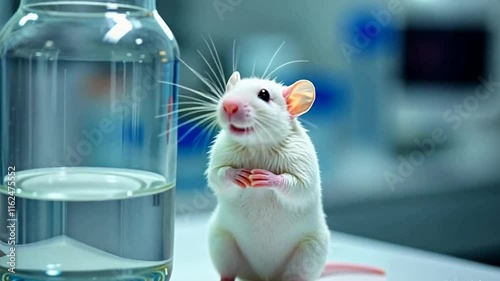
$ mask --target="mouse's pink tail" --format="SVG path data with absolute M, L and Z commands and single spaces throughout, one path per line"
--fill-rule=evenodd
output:
M 385 272 L 382 270 L 377 268 L 359 265 L 343 264 L 332 263 L 328 263 L 325 267 L 325 268 L 322 274 L 322 277 L 327 276 L 338 274 L 347 273 L 362 273 L 380 275 L 385 275 Z

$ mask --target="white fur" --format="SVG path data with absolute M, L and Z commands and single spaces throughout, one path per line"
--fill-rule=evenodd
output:
M 211 257 L 215 267 L 222 277 L 238 277 L 242 279 L 255 281 L 266 280 L 312 281 L 319 277 L 325 265 L 329 246 L 329 233 L 322 207 L 320 173 L 315 149 L 307 133 L 298 120 L 287 118 L 285 101 L 279 92 L 274 91 L 275 105 L 266 109 L 269 104 L 260 103 L 256 97 L 246 97 L 256 113 L 260 110 L 281 117 L 280 120 L 268 120 L 282 127 L 273 129 L 273 143 L 260 144 L 255 142 L 247 143 L 241 138 L 236 138 L 226 130 L 222 121 L 222 129 L 211 146 L 208 168 L 206 172 L 209 186 L 218 197 L 218 204 L 209 223 L 209 241 Z M 243 189 L 225 179 L 225 171 L 230 168 L 265 169 L 278 175 L 283 174 L 289 184 L 283 188 L 271 187 Z M 253 95 L 260 85 L 243 94 L 239 92 L 248 88 L 241 80 L 229 94 Z M 284 87 L 275 83 L 274 87 L 280 90 Z M 262 79 L 261 84 L 270 82 Z M 241 83 L 246 87 L 238 89 Z

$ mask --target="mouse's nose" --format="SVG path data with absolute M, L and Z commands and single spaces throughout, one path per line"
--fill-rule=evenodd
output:
M 230 116 L 237 112 L 238 110 L 238 104 L 234 102 L 227 101 L 223 103 L 223 107 L 225 112 Z

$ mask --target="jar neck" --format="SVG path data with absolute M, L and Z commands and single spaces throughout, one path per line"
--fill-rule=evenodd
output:
M 124 5 L 128 5 L 142 8 L 150 10 L 156 10 L 156 0 L 84 0 L 86 1 L 78 0 L 63 0 L 65 1 L 59 0 L 21 0 L 21 6 L 37 4 L 41 4 L 49 2 L 53 3 L 62 2 L 65 4 L 71 4 L 71 2 L 75 2 L 75 4 L 81 4 L 85 2 L 86 4 L 91 3 L 106 4 L 111 7 L 113 4 Z

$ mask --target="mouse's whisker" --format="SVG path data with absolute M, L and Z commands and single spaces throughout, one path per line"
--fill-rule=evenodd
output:
M 218 65 L 220 66 L 221 74 L 221 75 L 224 81 L 224 69 L 219 55 L 215 44 L 211 36 L 209 34 L 209 38 L 214 51 L 215 55 L 217 59 Z
M 213 123 L 212 127 L 211 125 L 208 131 L 209 136 L 210 135 L 213 135 L 214 131 L 218 128 L 219 128 L 219 123 L 218 123 L 216 118 L 214 118 Z
M 305 63 L 310 62 L 307 60 L 294 60 L 286 63 L 284 63 L 276 68 L 268 74 L 265 78 L 266 79 L 270 79 L 271 75 L 273 74 L 280 69 L 288 65 L 298 63 Z
M 188 111 L 194 111 L 195 113 L 201 111 L 212 111 L 214 110 L 205 106 L 197 106 L 195 107 L 188 107 L 180 109 L 175 110 L 164 114 L 161 114 L 154 117 L 157 118 L 161 118 L 170 116 L 176 113 L 180 113 Z
M 213 113 L 214 112 L 211 112 L 207 113 L 197 116 L 179 124 L 176 126 L 158 135 L 158 137 L 161 137 L 166 135 L 172 131 L 177 129 L 181 127 L 196 121 L 202 120 L 201 122 L 203 123 L 203 119 L 215 118 L 213 117 L 215 117 Z M 180 118 L 185 118 L 183 117 L 182 117 Z
M 203 101 L 193 101 L 190 100 L 186 101 L 180 101 L 175 104 L 180 105 L 184 105 L 188 106 L 195 105 L 203 106 L 207 107 L 212 108 L 215 110 L 217 107 L 217 105 L 215 104 Z M 164 107 L 170 106 L 168 105 L 161 105 Z
M 216 48 L 215 44 L 212 39 L 210 35 L 209 37 L 209 38 L 211 42 L 212 47 L 213 45 L 213 50 L 205 38 L 203 38 L 203 39 L 209 50 L 213 60 L 218 70 L 223 83 L 225 85 L 227 82 L 225 78 L 223 67 L 219 56 Z
M 183 60 L 179 57 L 178 56 L 178 60 L 185 66 L 201 81 L 209 88 L 214 95 L 218 96 L 217 94 L 218 90 L 211 84 L 208 81 L 205 77 L 204 77 L 197 71 Z M 167 83 L 164 81 L 160 81 L 160 83 Z M 205 93 L 205 95 L 209 95 L 207 94 Z M 178 85 L 180 84 L 175 84 Z
M 195 96 L 180 94 L 179 93 L 179 98 L 185 100 L 183 99 L 188 100 L 185 102 L 197 102 L 201 104 L 206 104 L 212 106 L 217 106 L 217 103 L 213 102 L 213 100 L 204 98 L 205 99 Z
M 198 110 L 190 112 L 188 110 L 188 113 L 183 113 L 179 115 L 179 119 L 185 119 L 189 116 L 201 113 L 208 113 L 212 114 L 215 113 L 211 110 L 210 110 L 204 109 L 206 110 Z
M 210 125 L 207 127 L 209 128 L 207 132 L 205 133 L 206 135 L 206 139 L 204 143 L 204 147 L 208 147 L 209 145 L 209 143 L 214 143 L 215 141 L 215 137 L 210 138 L 211 136 L 215 136 L 216 135 L 215 133 L 217 129 L 220 129 L 219 124 L 215 118 Z
M 236 71 L 237 71 L 239 60 L 239 58 L 240 50 L 237 50 L 236 52 L 236 56 L 234 68 L 233 73 Z
M 213 86 L 217 88 L 218 92 L 215 94 L 219 97 L 217 98 L 221 98 L 223 94 L 223 90 L 219 90 L 221 89 L 217 87 L 219 87 L 212 76 L 213 75 L 210 75 L 206 70 L 205 73 L 207 75 L 207 79 L 208 81 L 206 82 L 210 82 Z
M 214 79 L 212 78 L 210 74 L 207 73 L 209 79 L 210 79 L 214 86 L 216 86 L 218 96 L 220 97 L 221 95 L 222 90 L 223 92 L 224 87 L 221 81 L 208 61 L 205 57 L 201 52 L 202 51 L 197 50 L 198 53 L 202 58 L 206 65 L 207 65 L 217 81 L 217 84 L 216 84 Z
M 211 83 L 216 86 L 216 83 L 214 79 L 211 74 L 206 71 L 204 71 L 206 75 L 206 79 Z
M 236 40 L 237 39 L 233 40 L 232 56 L 232 64 L 233 68 L 232 69 L 232 73 L 234 73 L 236 69 L 235 58 L 236 41 Z
M 250 76 L 250 77 L 254 77 L 255 73 L 256 63 L 256 59 L 254 59 L 252 70 L 252 72 Z
M 217 111 L 216 105 L 210 104 L 211 105 L 205 104 L 200 104 L 198 105 L 187 105 L 183 108 L 182 109 L 187 111 L 192 110 L 190 111 L 200 112 L 209 111 L 214 113 L 215 115 L 216 109 Z
M 199 132 L 193 140 L 195 144 L 195 145 L 199 145 L 199 143 L 205 134 L 208 130 L 209 126 L 211 126 L 213 122 L 213 119 L 212 122 L 210 122 L 206 125 L 205 126 L 201 132 Z
M 278 48 L 275 52 L 266 68 L 264 73 L 261 78 L 265 77 L 267 72 L 272 64 L 275 58 L 285 43 L 285 40 Z
M 179 142 L 180 142 L 190 133 L 194 130 L 199 127 L 205 123 L 209 122 L 215 116 L 206 116 L 192 126 L 186 133 L 185 132 L 178 141 Z
M 208 95 L 208 94 L 201 91 L 190 88 L 191 87 L 184 86 L 180 84 L 167 81 L 161 81 L 161 83 L 172 85 L 188 91 L 196 94 L 214 102 L 215 103 L 219 102 L 218 101 L 215 97 Z M 183 96 L 186 97 L 188 96 Z
M 213 131 L 217 126 L 217 120 L 214 118 L 198 135 L 194 140 L 195 141 L 195 145 L 198 145 L 202 138 L 204 139 L 203 147 L 207 147 L 207 144 L 210 139 L 210 137 L 213 133 Z

